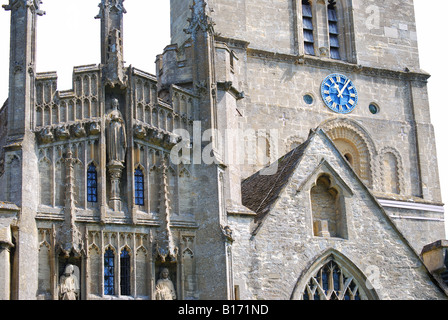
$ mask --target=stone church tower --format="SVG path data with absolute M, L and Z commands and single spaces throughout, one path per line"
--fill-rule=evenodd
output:
M 429 76 L 419 68 L 413 0 L 382 1 L 352 0 L 171 0 L 171 43 L 156 59 L 156 76 L 124 64 L 124 0 L 101 0 L 97 17 L 101 26 L 101 63 L 74 67 L 72 90 L 58 90 L 56 73 L 35 73 L 36 21 L 42 14 L 40 0 L 11 0 L 4 7 L 11 15 L 10 94 L 0 113 L 0 299 L 334 299 L 446 299 L 448 293 L 445 234 L 433 128 L 430 121 L 426 82 Z

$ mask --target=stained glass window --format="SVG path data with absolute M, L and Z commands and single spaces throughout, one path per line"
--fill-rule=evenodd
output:
M 303 300 L 361 300 L 361 298 L 358 285 L 352 276 L 344 273 L 337 263 L 333 261 L 330 261 L 318 271 L 316 275 L 309 280 L 302 295 Z
M 88 168 L 87 175 L 87 201 L 89 202 L 96 203 L 97 201 L 97 172 L 96 168 L 94 164 L 90 164 Z
M 136 168 L 134 176 L 135 184 L 135 204 L 138 205 L 144 205 L 144 176 L 142 170 Z
M 104 294 L 107 295 L 114 295 L 115 293 L 114 278 L 115 280 L 114 259 L 114 254 L 113 250 L 109 249 L 105 251 L 104 260 Z
M 129 252 L 125 249 L 121 251 L 120 260 L 120 294 L 123 295 L 130 295 L 130 257 Z

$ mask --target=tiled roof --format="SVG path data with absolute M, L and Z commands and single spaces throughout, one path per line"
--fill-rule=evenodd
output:
M 260 222 L 264 218 L 278 198 L 281 192 L 293 173 L 311 139 L 311 135 L 308 140 L 282 157 L 275 163 L 270 166 L 278 165 L 277 171 L 271 175 L 263 175 L 263 170 L 260 171 L 242 181 L 242 203 L 257 214 L 255 221 L 256 223 Z

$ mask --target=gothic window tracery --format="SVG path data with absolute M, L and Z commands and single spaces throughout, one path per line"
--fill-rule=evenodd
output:
M 362 300 L 360 294 L 359 287 L 354 277 L 342 270 L 338 264 L 335 261 L 331 260 L 323 266 L 308 282 L 302 295 L 303 300 Z

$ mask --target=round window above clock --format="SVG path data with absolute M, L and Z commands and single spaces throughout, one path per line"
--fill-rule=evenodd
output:
M 352 112 L 356 106 L 358 102 L 358 94 L 355 86 L 351 80 L 347 76 L 340 74 L 335 73 L 330 75 L 326 77 L 321 86 L 321 92 L 322 98 L 327 107 L 333 111 L 342 114 L 346 114 Z

